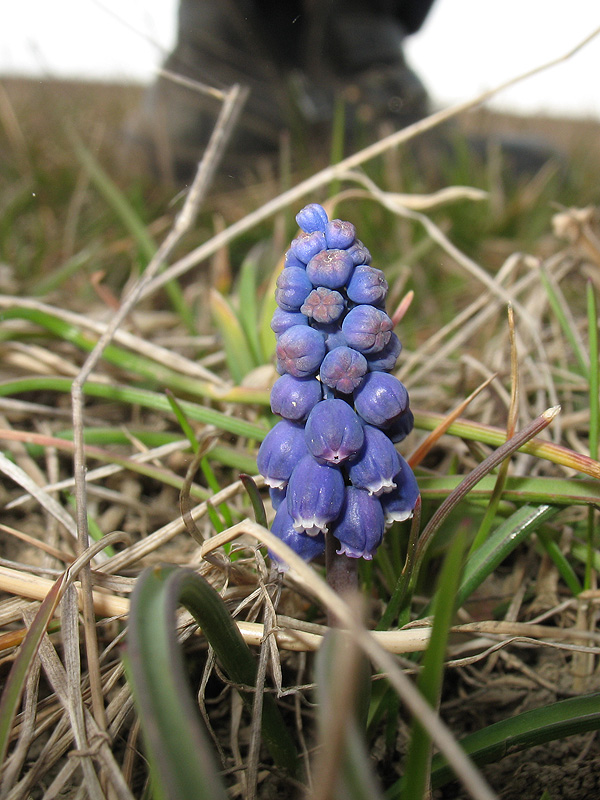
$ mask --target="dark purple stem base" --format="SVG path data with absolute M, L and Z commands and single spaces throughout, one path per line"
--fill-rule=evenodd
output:
M 342 597 L 358 593 L 358 559 L 350 558 L 345 555 L 338 555 L 336 551 L 339 544 L 332 534 L 326 533 L 326 572 L 328 585 Z M 333 627 L 340 627 L 340 621 L 332 612 L 328 611 L 328 626 Z

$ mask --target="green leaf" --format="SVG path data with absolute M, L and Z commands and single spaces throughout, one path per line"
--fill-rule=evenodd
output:
M 532 477 L 508 476 L 502 494 L 503 500 L 515 503 L 536 503 L 569 506 L 573 505 L 600 504 L 600 482 L 593 479 L 577 478 Z M 419 488 L 424 499 L 443 499 L 456 489 L 462 480 L 462 476 L 445 476 L 441 477 L 419 476 Z M 465 500 L 472 501 L 488 501 L 494 491 L 495 476 L 486 476 L 475 486 L 471 488 Z
M 267 287 L 260 313 L 259 324 L 259 337 L 264 363 L 268 362 L 273 358 L 276 347 L 276 338 L 271 326 L 271 320 L 274 312 L 277 307 L 275 299 L 275 291 L 277 278 L 280 272 L 279 264 L 272 274 L 271 278 Z
M 97 383 L 90 381 L 83 385 L 84 394 L 136 405 L 163 412 L 172 410 L 166 396 L 148 390 L 115 384 Z M 179 404 L 189 419 L 197 420 L 237 435 L 262 441 L 268 430 L 238 417 L 230 416 L 208 407 L 181 400 Z M 58 378 L 45 376 L 28 378 L 0 383 L 0 396 L 9 396 L 23 392 L 40 391 L 58 391 L 67 393 L 71 391 L 72 380 L 68 378 Z M 232 395 L 223 396 L 223 402 L 237 402 Z
M 256 275 L 257 271 L 257 261 L 249 255 L 241 265 L 238 283 L 239 309 L 239 319 L 256 365 L 263 363 L 264 359 L 261 349 L 258 326 L 257 285 Z
M 536 508 L 529 506 L 525 506 L 519 509 L 492 533 L 486 541 L 469 557 L 465 566 L 464 575 L 458 592 L 457 603 L 459 608 L 475 590 L 517 546 L 535 531 L 543 523 L 558 513 L 559 508 L 545 505 Z
M 223 390 L 211 383 L 184 375 L 140 354 L 126 350 L 114 344 L 109 344 L 103 351 L 102 357 L 105 361 L 147 381 L 154 385 L 164 386 L 187 395 L 220 399 L 224 397 Z M 86 352 L 91 352 L 97 343 L 97 339 L 85 335 L 74 326 L 47 312 L 35 309 L 16 307 L 2 310 L 2 319 L 26 319 L 46 329 L 56 336 L 75 345 Z M 248 402 L 262 402 L 268 405 L 268 393 L 264 393 L 266 398 L 262 401 L 258 395 Z M 14 333 L 7 330 L 6 335 L 14 338 Z M 241 395 L 234 400 L 245 402 Z
M 257 669 L 256 662 L 220 596 L 202 577 L 190 570 L 173 567 L 146 569 L 137 581 L 131 602 L 129 633 L 126 655 L 135 696 L 155 773 L 166 797 L 181 800 L 203 797 L 223 797 L 215 780 L 215 771 L 192 696 L 186 682 L 181 651 L 176 637 L 176 613 L 179 603 L 188 609 L 200 626 L 228 677 L 236 686 L 245 705 L 251 710 Z M 262 720 L 263 738 L 276 765 L 292 774 L 296 772 L 298 760 L 294 743 L 285 725 L 272 695 L 265 693 Z M 210 788 L 204 796 L 204 785 Z
M 211 293 L 211 309 L 214 322 L 220 333 L 225 350 L 227 363 L 234 382 L 239 384 L 250 371 L 258 365 L 251 353 L 245 333 L 239 320 L 229 303 L 217 290 L 213 289 Z
M 153 779 L 155 794 L 166 800 L 226 800 L 227 795 L 218 776 L 210 741 L 200 722 L 195 701 L 188 687 L 188 680 L 176 635 L 175 613 L 178 597 L 166 588 L 171 571 L 159 569 L 152 573 L 146 572 L 138 579 L 131 603 L 129 628 L 125 657 L 126 671 L 139 713 Z
M 460 743 L 467 754 L 479 765 L 497 761 L 509 754 L 551 741 L 587 731 L 600 729 L 600 692 L 581 697 L 571 698 L 500 721 L 462 739 Z M 434 789 L 443 786 L 453 779 L 453 773 L 444 758 L 438 754 L 432 760 L 432 785 Z
M 444 672 L 444 663 L 449 633 L 456 607 L 452 599 L 456 597 L 460 577 L 466 537 L 462 529 L 454 539 L 444 561 L 434 602 L 434 616 L 430 642 L 423 658 L 423 668 L 417 680 L 417 687 L 433 708 L 438 706 Z M 427 783 L 431 756 L 431 740 L 425 729 L 417 720 L 413 720 L 408 752 L 405 762 L 401 793 L 402 797 L 409 800 L 423 797 Z
M 554 563 L 559 573 L 566 584 L 575 596 L 579 594 L 583 588 L 573 568 L 561 550 L 558 544 L 543 526 L 540 526 L 537 531 L 537 537 L 548 555 Z
M 263 527 L 268 528 L 266 513 L 257 485 L 250 475 L 242 473 L 239 477 L 245 489 L 248 494 L 252 504 L 256 522 Z
M 564 335 L 571 347 L 573 352 L 577 359 L 581 371 L 583 375 L 587 375 L 589 368 L 587 354 L 583 348 L 578 337 L 577 327 L 567 303 L 556 280 L 552 278 L 544 267 L 540 266 L 539 271 L 539 275 L 542 285 L 546 292 L 549 302 Z

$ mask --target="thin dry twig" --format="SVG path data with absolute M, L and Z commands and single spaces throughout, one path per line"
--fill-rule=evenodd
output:
M 74 381 L 71 390 L 73 418 L 74 452 L 74 469 L 78 542 L 79 552 L 83 552 L 88 544 L 87 502 L 86 496 L 83 406 L 83 386 L 119 327 L 125 318 L 135 306 L 143 290 L 160 269 L 171 252 L 192 224 L 213 178 L 229 136 L 234 126 L 248 91 L 236 85 L 229 90 L 221 110 L 220 116 L 183 207 L 176 219 L 172 229 L 145 270 L 143 275 L 124 300 L 122 305 L 88 357 Z M 83 600 L 84 633 L 88 662 L 94 717 L 102 730 L 106 729 L 105 713 L 98 664 L 98 650 L 93 609 L 92 587 L 89 569 L 84 569 L 81 576 Z

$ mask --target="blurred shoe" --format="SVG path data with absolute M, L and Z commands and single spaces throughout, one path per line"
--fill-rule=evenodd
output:
M 290 52 L 286 54 L 280 26 L 267 26 L 257 13 L 255 3 L 182 0 L 180 12 L 180 32 L 178 44 L 165 63 L 165 70 L 223 90 L 238 82 L 251 90 L 227 152 L 225 170 L 234 173 L 247 166 L 259 155 L 277 153 L 282 132 L 298 126 L 315 145 L 314 136 L 329 137 L 336 99 L 343 99 L 346 110 L 347 140 L 349 144 L 356 128 L 376 130 L 377 123 L 388 120 L 398 128 L 428 114 L 428 93 L 404 60 L 402 47 L 406 32 L 394 16 L 378 13 L 336 13 L 337 2 L 320 18 L 317 12 L 311 26 L 289 40 Z M 143 168 L 160 178 L 177 182 L 186 181 L 192 176 L 213 129 L 220 107 L 220 100 L 161 76 L 147 91 L 143 105 L 126 129 L 129 158 L 142 158 Z

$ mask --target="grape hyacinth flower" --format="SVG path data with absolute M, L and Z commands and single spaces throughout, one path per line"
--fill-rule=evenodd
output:
M 265 478 L 276 514 L 271 531 L 307 562 L 327 552 L 328 570 L 337 558 L 350 565 L 357 558 L 371 559 L 381 543 L 385 528 L 412 515 L 420 491 L 410 467 L 395 449 L 395 443 L 405 439 L 414 423 L 406 387 L 392 374 L 402 347 L 384 307 L 388 286 L 382 271 L 371 266 L 371 256 L 350 222 L 329 219 L 322 206 L 311 202 L 295 217 L 301 229 L 285 256 L 284 268 L 277 281 L 276 308 L 271 325 L 277 339 L 277 368 L 281 376 L 271 389 L 271 411 L 283 417 L 262 442 L 258 456 L 258 468 Z M 274 554 L 270 555 L 281 572 L 288 568 Z

